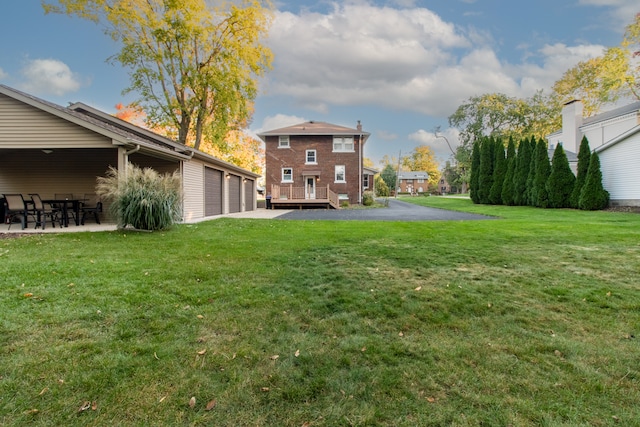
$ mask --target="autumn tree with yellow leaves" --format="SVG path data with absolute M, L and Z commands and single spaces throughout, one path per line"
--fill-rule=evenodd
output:
M 146 125 L 152 129 L 162 129 L 166 136 L 175 138 L 178 142 L 198 149 L 206 145 L 224 152 L 233 141 L 227 141 L 230 135 L 241 144 L 236 132 L 246 126 L 252 115 L 253 102 L 257 94 L 257 80 L 271 66 L 272 52 L 262 44 L 262 38 L 266 36 L 272 20 L 271 5 L 268 1 L 246 0 L 239 2 L 217 2 L 215 7 L 205 0 L 68 0 L 44 1 L 43 6 L 47 13 L 61 13 L 90 20 L 103 25 L 106 34 L 122 45 L 121 51 L 109 59 L 130 70 L 130 86 L 123 91 L 139 96 L 131 107 L 144 111 Z

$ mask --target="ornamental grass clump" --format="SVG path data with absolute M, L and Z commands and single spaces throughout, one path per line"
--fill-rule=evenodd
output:
M 168 228 L 181 219 L 181 178 L 178 171 L 171 174 L 161 174 L 150 168 L 140 168 L 128 163 L 125 176 L 119 176 L 118 170 L 112 167 L 108 170 L 105 177 L 99 177 L 96 192 L 104 199 L 110 201 L 110 212 L 117 219 L 119 228 L 123 228 L 129 225 L 136 229 L 145 230 L 160 230 Z

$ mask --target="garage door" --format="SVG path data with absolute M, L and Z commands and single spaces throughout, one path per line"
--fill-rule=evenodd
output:
M 231 174 L 229 178 L 229 213 L 241 212 L 241 177 L 236 175 Z
M 219 215 L 223 213 L 223 173 L 221 170 L 205 167 L 205 216 Z
M 254 200 L 256 192 L 255 187 L 255 181 L 247 179 L 244 184 L 245 206 L 245 210 L 249 211 L 254 209 Z

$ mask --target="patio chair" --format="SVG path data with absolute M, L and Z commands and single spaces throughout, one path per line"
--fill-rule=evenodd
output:
M 84 225 L 87 215 L 93 215 L 96 224 L 100 224 L 99 213 L 101 213 L 103 204 L 100 200 L 98 200 L 96 194 L 85 194 L 83 203 L 80 209 L 81 213 L 81 225 Z
M 33 203 L 33 208 L 27 212 L 35 218 L 36 223 L 35 228 L 37 228 L 39 224 L 42 227 L 43 231 L 46 227 L 47 218 L 50 219 L 52 227 L 56 228 L 55 227 L 55 223 L 58 222 L 62 228 L 60 217 L 59 219 L 60 209 L 54 207 L 49 204 L 42 203 L 42 200 L 38 194 L 30 194 L 31 199 Z
M 19 218 L 21 222 L 22 229 L 25 229 L 27 222 L 27 211 L 25 202 L 23 196 L 20 194 L 4 194 L 3 196 L 5 200 L 6 207 L 5 208 L 5 222 L 8 222 L 9 226 L 8 229 L 10 229 L 14 221 Z

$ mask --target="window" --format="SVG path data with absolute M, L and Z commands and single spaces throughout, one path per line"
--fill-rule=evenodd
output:
M 417 178 L 417 183 L 424 183 L 424 179 L 423 178 L 419 178 L 418 180 Z
M 282 135 L 280 136 L 279 137 L 279 141 L 278 148 L 288 148 L 290 147 L 290 143 L 289 136 L 287 135 Z
M 283 168 L 282 171 L 282 182 L 293 182 L 293 169 L 291 168 Z
M 335 168 L 335 182 L 346 182 L 345 173 L 345 166 L 343 165 L 336 165 Z
M 413 183 L 413 179 L 406 179 L 406 183 L 408 184 L 412 184 Z
M 368 188 L 369 186 L 369 175 L 365 174 L 363 177 L 363 186 L 364 188 Z
M 354 152 L 354 144 L 353 137 L 340 137 L 334 136 L 333 143 L 333 152 Z
M 316 151 L 317 150 L 306 150 L 306 164 L 317 164 Z

